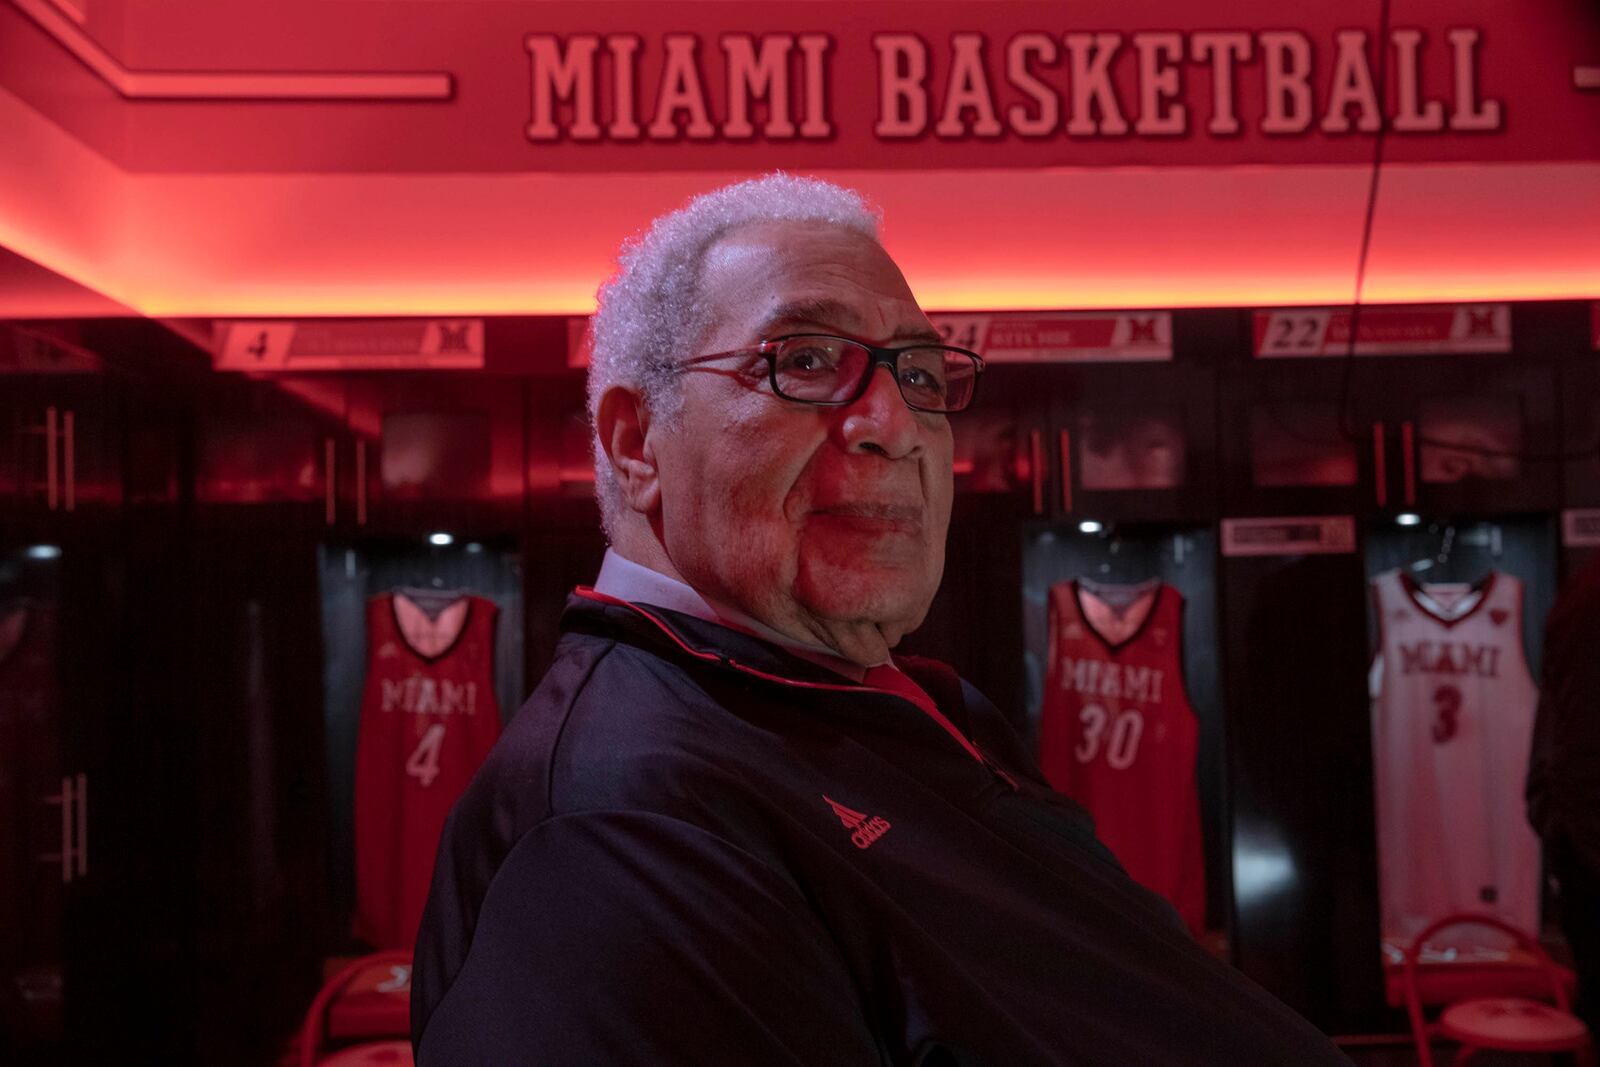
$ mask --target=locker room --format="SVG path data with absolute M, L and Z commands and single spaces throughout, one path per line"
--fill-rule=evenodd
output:
M 1553 727 L 1568 668 L 1599 644 L 1600 454 L 1600 9 L 1572 0 L 1535 13 L 1472 0 L 1385 2 L 1292 14 L 1254 1 L 1222 17 L 1160 0 L 1066 11 L 1031 3 L 778 6 L 616 4 L 599 15 L 566 0 L 426 5 L 141 5 L 112 0 L 13 0 L 0 6 L 0 129 L 20 151 L 0 162 L 0 1028 L 0 1064 L 343 1065 L 413 1062 L 412 959 L 446 816 L 558 658 L 574 588 L 593 585 L 605 559 L 587 388 L 596 300 L 624 240 L 695 195 L 780 169 L 858 189 L 883 213 L 884 241 L 943 343 L 984 357 L 973 407 L 951 413 L 953 494 L 942 579 L 924 620 L 893 652 L 944 662 L 998 708 L 1036 774 L 1083 812 L 1130 879 L 1169 903 L 1186 944 L 1306 1021 L 1354 1064 L 1594 1063 L 1600 871 L 1581 874 L 1600 806 L 1565 830 L 1559 858 L 1527 814 L 1531 754 L 1599 751 L 1600 690 Z M 738 35 L 781 35 L 793 115 L 829 133 L 774 134 L 774 74 L 741 136 L 720 81 Z M 1273 33 L 1303 41 L 1322 124 L 1274 135 Z M 1120 100 L 1187 104 L 1185 129 L 1041 140 L 1019 121 L 1105 124 Z M 1100 90 L 1065 89 L 1079 30 L 1127 37 Z M 640 48 L 639 82 L 644 136 L 617 137 L 617 39 Z M 585 135 L 581 69 L 541 74 L 541 58 L 596 54 L 603 125 Z M 1237 134 L 1207 132 L 1220 85 L 1226 47 L 1237 48 Z M 910 124 L 914 68 L 927 129 L 896 135 L 874 108 Z M 1147 1062 L 1083 1046 L 1039 1062 Z M 702 92 L 716 129 L 680 136 Z M 702 54 L 676 69 L 670 40 L 694 37 Z M 834 831 L 871 818 L 828 799 Z M 1559 660 L 1545 624 L 1564 611 L 1570 625 Z M 1168 61 L 1136 41 L 1175 27 Z M 1196 44 L 1222 21 L 1243 44 Z M 1141 90 L 1170 61 L 1187 79 Z M 397 709 L 423 732 L 384 735 Z M 639 1050 L 614 1062 L 681 1062 Z

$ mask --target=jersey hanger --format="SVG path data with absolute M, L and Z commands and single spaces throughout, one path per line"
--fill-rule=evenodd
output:
M 1126 555 L 1123 551 L 1124 545 L 1121 537 L 1114 533 L 1106 540 L 1104 552 L 1096 570 L 1097 580 L 1114 585 L 1136 585 L 1150 579 L 1149 569 L 1137 558 Z
M 435 588 L 409 586 L 396 588 L 393 592 L 414 604 L 431 618 L 436 618 L 442 611 L 469 594 L 467 589 L 444 589 L 442 579 L 434 578 Z

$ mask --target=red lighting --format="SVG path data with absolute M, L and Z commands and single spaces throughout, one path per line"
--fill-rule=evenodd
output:
M 871 114 L 839 111 L 839 140 L 775 158 L 742 142 L 673 145 L 667 169 L 650 169 L 611 144 L 613 165 L 576 165 L 573 145 L 527 143 L 527 72 L 514 34 L 511 64 L 481 41 L 498 40 L 506 5 L 471 5 L 458 40 L 430 41 L 416 27 L 388 42 L 392 63 L 372 50 L 365 10 L 300 5 L 276 14 L 261 6 L 96 4 L 81 26 L 52 18 L 44 1 L 0 8 L 5 62 L 0 65 L 0 244 L 57 276 L 54 286 L 11 289 L 1 310 L 10 315 L 72 314 L 92 305 L 155 317 L 573 315 L 589 313 L 621 239 L 696 193 L 778 163 L 858 187 L 885 209 L 885 240 L 925 306 L 948 311 L 1346 304 L 1351 300 L 1370 176 L 1370 142 L 1361 138 L 1227 142 L 1198 130 L 1164 141 L 959 144 L 926 137 L 931 164 L 917 166 L 906 143 L 873 141 Z M 1554 13 L 1518 37 L 1483 35 L 1483 93 L 1507 98 L 1503 131 L 1434 141 L 1396 136 L 1381 180 L 1362 299 L 1374 303 L 1600 298 L 1600 171 L 1592 133 L 1575 128 L 1552 148 L 1535 112 L 1545 85 L 1512 78 L 1528 48 L 1552 55 L 1577 47 Z M 274 82 L 264 71 L 322 71 L 335 96 L 287 100 L 272 93 L 320 92 L 318 78 Z M 397 74 L 371 84 L 424 99 L 335 99 L 366 92 L 363 72 Z M 1331 17 L 1307 12 L 1300 20 L 1316 41 L 1331 40 Z M 996 19 L 1044 17 L 1018 5 L 996 5 Z M 952 5 L 925 13 L 932 31 L 958 15 Z M 1265 2 L 1245 5 L 1233 17 L 1270 20 Z M 573 5 L 550 4 L 552 18 L 582 19 Z M 1565 85 L 1548 106 L 1576 108 Z M 848 107 L 872 109 L 871 86 Z M 870 16 L 893 21 L 889 4 Z

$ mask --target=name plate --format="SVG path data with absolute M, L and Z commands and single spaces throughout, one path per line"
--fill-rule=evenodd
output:
M 217 370 L 264 372 L 478 369 L 484 366 L 484 327 L 482 319 L 388 319 L 326 320 L 296 320 L 232 321 L 218 323 L 218 340 L 214 352 Z
M 976 351 L 990 363 L 1056 363 L 1169 361 L 1173 357 L 1171 314 L 1165 311 L 1115 312 L 934 313 L 928 317 L 946 343 Z
M 1351 308 L 1308 308 L 1263 310 L 1254 312 L 1254 351 L 1257 358 L 1282 358 L 1342 356 L 1351 350 L 1351 319 L 1356 319 L 1355 355 L 1419 355 L 1465 353 L 1502 353 L 1511 351 L 1510 309 L 1507 303 L 1394 306 L 1362 306 L 1354 317 Z
M 1304 555 L 1309 554 L 1349 554 L 1356 550 L 1356 526 L 1353 516 L 1321 516 L 1317 517 L 1279 517 L 1223 519 L 1222 524 L 1222 555 L 1231 557 Z
M 58 374 L 75 373 L 90 374 L 103 372 L 106 368 L 103 359 L 94 353 L 58 338 L 26 329 L 3 327 L 0 331 L 0 375 L 15 374 Z
M 1567 547 L 1600 547 L 1600 509 L 1565 509 L 1562 513 L 1562 544 Z

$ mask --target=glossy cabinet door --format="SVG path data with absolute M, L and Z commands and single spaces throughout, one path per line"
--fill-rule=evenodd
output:
M 327 444 L 342 443 L 346 413 L 346 382 L 338 376 L 277 376 L 252 379 L 234 375 L 215 375 L 196 404 L 197 449 L 194 496 L 200 504 L 324 504 L 340 480 L 337 462 L 331 470 L 326 461 Z
M 968 410 L 947 416 L 952 434 L 954 491 L 958 500 L 972 501 L 971 507 L 998 516 L 1030 518 L 1046 516 L 1060 492 L 1050 454 L 1050 397 L 1054 384 L 1047 368 L 992 363 L 981 378 L 976 399 Z
M 1563 355 L 1559 369 L 1563 407 L 1563 476 L 1564 512 L 1561 519 L 1563 575 L 1571 577 L 1600 555 L 1600 301 L 1570 307 L 1553 344 Z
M 1551 329 L 1546 344 L 1559 355 L 1559 375 L 1563 422 L 1562 446 L 1564 503 L 1569 508 L 1600 509 L 1600 301 L 1566 309 L 1570 313 Z
M 182 564 L 170 551 L 170 520 L 142 534 L 111 524 L 67 531 L 49 543 L 0 542 L 0 627 L 8 647 L 0 650 L 0 780 L 3 784 L 7 907 L 28 919 L 0 926 L 0 1060 L 7 1062 L 181 1062 L 190 937 L 194 914 L 192 828 L 199 815 L 190 775 L 193 761 L 183 687 Z
M 1225 605 L 1220 646 L 1228 721 L 1234 909 L 1232 948 L 1235 965 L 1316 1023 L 1335 1033 L 1381 1028 L 1383 1006 L 1370 738 L 1366 691 L 1365 582 L 1360 554 L 1223 558 L 1220 590 Z
M 65 926 L 70 886 L 87 872 L 88 853 L 78 850 L 86 806 L 76 802 L 80 784 L 70 758 L 62 612 L 64 591 L 60 545 L 10 543 L 0 548 L 0 865 L 0 893 L 12 913 L 29 919 L 0 925 L 0 1053 L 20 1061 L 29 1053 L 61 1048 L 65 1038 L 64 1018 Z
M 1346 369 L 1337 358 L 1263 359 L 1253 356 L 1248 329 L 1250 312 L 1239 312 L 1239 342 L 1220 368 L 1219 424 L 1222 514 L 1239 517 L 1282 515 L 1357 515 L 1375 512 L 1387 506 L 1381 415 L 1366 377 L 1346 379 Z
M 1086 363 L 1037 368 L 1050 376 L 1039 381 L 1039 393 L 1049 398 L 1051 418 L 1047 452 L 1056 472 L 1056 491 L 1051 494 L 1050 514 L 1074 522 L 1171 522 L 1209 519 L 1215 504 L 1217 488 L 1217 365 L 1236 343 L 1234 313 L 1195 311 L 1172 314 L 1172 358 L 1155 361 Z
M 0 1062 L 182 1062 L 187 945 L 194 904 L 188 891 L 196 802 L 190 787 L 184 659 L 189 653 L 181 612 L 189 583 L 176 504 L 182 393 L 119 362 L 120 346 L 85 348 L 79 323 L 0 325 L 0 732 L 5 882 L 0 895 L 22 920 L 0 925 Z
M 357 529 L 404 534 L 422 531 L 477 534 L 514 531 L 520 521 L 525 493 L 525 379 L 490 375 L 438 372 L 397 375 L 364 375 L 350 378 L 348 426 L 352 441 L 353 525 Z
M 79 373 L 57 375 L 7 374 L 0 368 L 0 500 L 12 520 L 29 520 L 35 529 L 56 528 L 86 514 L 118 508 L 123 498 L 121 389 L 114 379 L 99 374 Z
M 1499 514 L 1554 509 L 1560 500 L 1559 430 L 1554 359 L 1549 345 L 1547 309 L 1517 309 L 1511 314 L 1511 353 L 1461 351 L 1427 355 L 1330 355 L 1290 358 L 1256 358 L 1247 345 L 1224 371 L 1225 507 L 1232 514 L 1332 513 L 1383 516 L 1410 511 L 1432 516 Z
M 1366 387 L 1382 397 L 1381 417 L 1384 433 L 1387 509 L 1431 516 L 1489 515 L 1554 510 L 1561 499 L 1560 435 L 1554 362 L 1543 352 L 1517 352 L 1512 359 L 1471 355 L 1421 358 L 1391 357 L 1372 372 L 1375 384 Z
M 1234 556 L 1226 526 L 1219 541 L 1220 658 L 1226 719 L 1232 904 L 1231 953 L 1236 966 L 1322 1027 L 1360 1030 L 1382 1009 L 1365 672 L 1365 582 L 1357 543 L 1338 554 Z M 1237 312 L 1237 343 L 1219 367 L 1220 512 L 1221 520 L 1275 517 L 1333 517 L 1352 531 L 1387 505 L 1381 418 L 1370 383 L 1338 358 L 1258 358 L 1254 353 L 1252 312 Z
M 64 413 L 69 409 L 67 384 L 101 371 L 99 360 L 66 358 L 63 352 L 28 324 L 0 323 L 0 461 L 0 502 L 5 503 L 5 513 L 13 518 L 25 513 L 56 512 L 64 510 L 65 473 L 62 465 L 66 439 L 63 431 Z
M 594 584 L 607 547 L 594 494 L 594 476 L 583 372 L 571 371 L 561 376 L 529 381 L 524 464 L 528 490 L 522 533 L 526 564 L 522 567 L 525 627 L 526 679 L 535 685 L 551 664 L 560 635 L 559 622 L 565 603 L 575 586 Z

